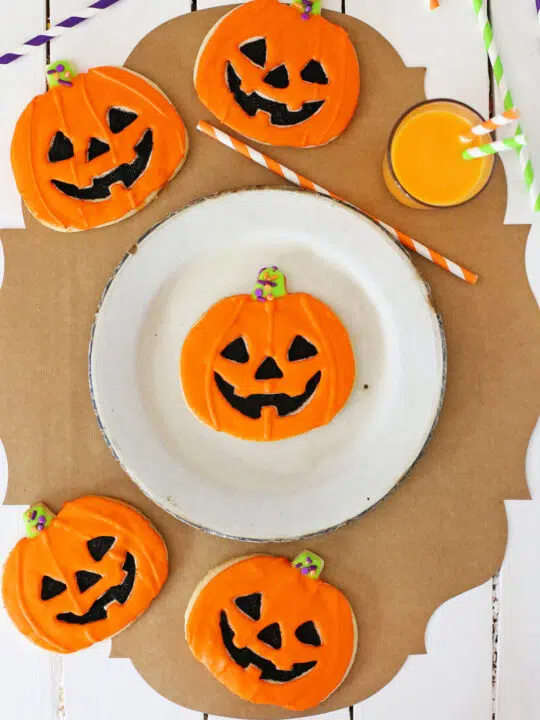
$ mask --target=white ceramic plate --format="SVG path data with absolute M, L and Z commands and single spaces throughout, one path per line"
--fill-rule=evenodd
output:
M 444 390 L 445 358 L 443 334 L 427 288 L 403 250 L 373 221 L 340 203 L 308 192 L 271 188 L 227 193 L 190 205 L 148 232 L 135 253 L 126 256 L 105 291 L 96 319 L 90 351 L 90 382 L 95 408 L 106 439 L 128 474 L 151 499 L 180 519 L 217 534 L 247 540 L 287 540 L 329 530 L 363 513 L 387 494 L 407 472 L 423 450 L 437 418 Z M 288 440 L 264 443 L 241 440 L 205 426 L 188 410 L 179 382 L 179 358 L 183 341 L 193 324 L 213 303 L 226 296 L 251 292 L 260 266 L 278 265 L 287 276 L 289 291 L 307 291 L 330 305 L 348 329 L 358 365 L 355 385 L 346 406 L 328 425 Z

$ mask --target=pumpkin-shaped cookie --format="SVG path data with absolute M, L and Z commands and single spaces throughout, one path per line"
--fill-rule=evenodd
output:
M 308 13 L 299 2 L 289 6 L 277 0 L 251 0 L 229 12 L 212 28 L 204 40 L 195 65 L 195 87 L 200 100 L 219 120 L 244 136 L 267 144 L 303 147 L 323 145 L 337 137 L 347 126 L 357 106 L 360 86 L 360 75 L 356 52 L 345 30 L 321 16 L 319 0 L 314 0 Z
M 285 286 L 285 278 L 276 266 L 260 270 L 255 291 L 252 295 L 238 295 L 226 298 L 213 305 L 190 331 L 183 344 L 180 365 L 181 382 L 186 402 L 198 418 L 215 429 L 249 440 L 269 441 L 291 437 L 329 423 L 344 405 L 353 387 L 355 375 L 355 359 L 347 331 L 339 319 L 328 306 L 308 293 L 287 293 Z
M 275 705 L 293 710 L 305 710 L 318 704 L 338 688 L 350 670 L 356 653 L 357 633 L 355 618 L 348 601 L 337 588 L 319 579 L 323 564 L 321 558 L 306 550 L 291 563 L 286 558 L 263 555 L 254 555 L 230 562 L 212 571 L 197 587 L 186 612 L 185 626 L 186 638 L 193 655 L 221 682 L 237 695 L 254 703 Z
M 168 575 L 167 550 L 161 536 L 141 514 L 126 504 L 106 497 L 86 496 L 65 504 L 56 517 L 42 504 L 34 505 L 25 514 L 27 537 L 19 541 L 7 559 L 4 570 L 2 591 L 5 607 L 16 627 L 34 643 L 48 650 L 64 653 L 76 651 L 116 634 L 133 622 L 150 604 L 160 591 Z
M 30 212 L 40 221 L 53 229 L 66 231 L 85 230 L 113 223 L 136 212 L 156 196 L 160 189 L 178 172 L 187 157 L 188 141 L 185 126 L 174 106 L 158 88 L 140 75 L 121 67 L 97 67 L 78 75 L 71 71 L 67 80 L 65 64 L 59 63 L 48 70 L 58 75 L 47 92 L 34 98 L 25 109 L 17 122 L 11 146 L 11 160 L 17 186 Z

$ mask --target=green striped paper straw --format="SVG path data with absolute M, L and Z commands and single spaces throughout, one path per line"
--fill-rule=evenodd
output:
M 504 110 L 508 110 L 514 107 L 514 102 L 506 79 L 502 62 L 493 34 L 493 30 L 487 14 L 487 0 L 472 0 L 474 9 L 483 38 L 485 47 L 492 67 L 496 83 L 503 97 Z M 529 193 L 534 211 L 540 212 L 540 194 L 531 161 L 526 144 L 518 149 L 518 157 L 527 189 Z M 516 135 L 520 135 L 524 132 L 521 127 L 517 127 Z
M 513 137 L 485 144 L 467 149 L 462 153 L 462 157 L 467 160 L 475 159 L 491 155 L 500 153 L 514 149 L 520 149 L 526 145 L 525 135 L 521 134 Z

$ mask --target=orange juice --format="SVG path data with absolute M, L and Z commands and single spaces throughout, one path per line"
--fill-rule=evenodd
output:
M 467 148 L 490 140 L 489 136 L 479 137 L 469 144 L 461 137 L 484 119 L 473 110 L 458 102 L 446 100 L 433 100 L 415 106 L 400 119 L 392 132 L 383 165 L 384 179 L 391 194 L 402 204 L 418 209 L 449 207 L 457 206 L 475 197 L 485 187 L 491 176 L 494 163 L 493 155 L 473 160 L 462 159 L 462 152 Z

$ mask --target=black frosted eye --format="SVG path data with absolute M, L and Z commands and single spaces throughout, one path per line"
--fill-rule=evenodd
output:
M 76 571 L 76 579 L 79 590 L 82 593 L 86 592 L 89 589 L 102 579 L 102 575 L 88 571 Z
M 305 644 L 317 647 L 321 646 L 321 640 L 318 632 L 313 622 L 311 621 L 307 621 L 300 625 L 295 631 L 295 635 L 299 641 Z
M 292 342 L 288 352 L 288 360 L 291 362 L 302 360 L 312 357 L 318 354 L 316 347 L 302 336 L 297 335 Z
M 112 107 L 108 109 L 107 120 L 111 132 L 115 134 L 120 132 L 133 123 L 138 117 L 136 113 L 119 107 Z
M 96 562 L 102 560 L 105 555 L 111 548 L 114 544 L 116 538 L 108 536 L 99 536 L 88 541 L 87 546 L 91 556 Z
M 265 66 L 267 54 L 266 42 L 264 38 L 255 38 L 242 44 L 239 49 L 246 57 L 256 65 L 262 68 Z
M 238 363 L 244 364 L 249 361 L 249 355 L 245 341 L 242 337 L 238 337 L 223 349 L 220 354 L 225 359 Z
M 64 592 L 67 588 L 66 584 L 60 581 L 54 579 L 46 575 L 42 579 L 41 595 L 41 599 L 45 601 L 49 600 L 59 595 Z
M 61 131 L 57 131 L 49 147 L 48 156 L 49 161 L 53 163 L 69 159 L 74 156 L 74 152 L 73 145 L 70 139 L 65 136 Z
M 306 82 L 324 85 L 328 84 L 328 78 L 320 62 L 312 59 L 307 64 L 300 73 L 302 79 Z
M 277 623 L 273 623 L 266 627 L 258 633 L 257 638 L 270 647 L 274 649 L 280 649 L 282 645 L 282 639 L 279 624 Z
M 237 608 L 251 619 L 255 621 L 259 620 L 261 616 L 261 610 L 262 598 L 261 593 L 253 593 L 248 595 L 237 597 L 234 601 Z
M 87 161 L 89 162 L 100 155 L 104 154 L 110 150 L 110 146 L 106 142 L 101 140 L 97 138 L 92 137 L 89 143 L 87 153 Z
M 289 78 L 288 73 L 286 67 L 282 64 L 271 70 L 264 78 L 264 82 L 269 85 L 275 88 L 283 89 L 289 87 Z

